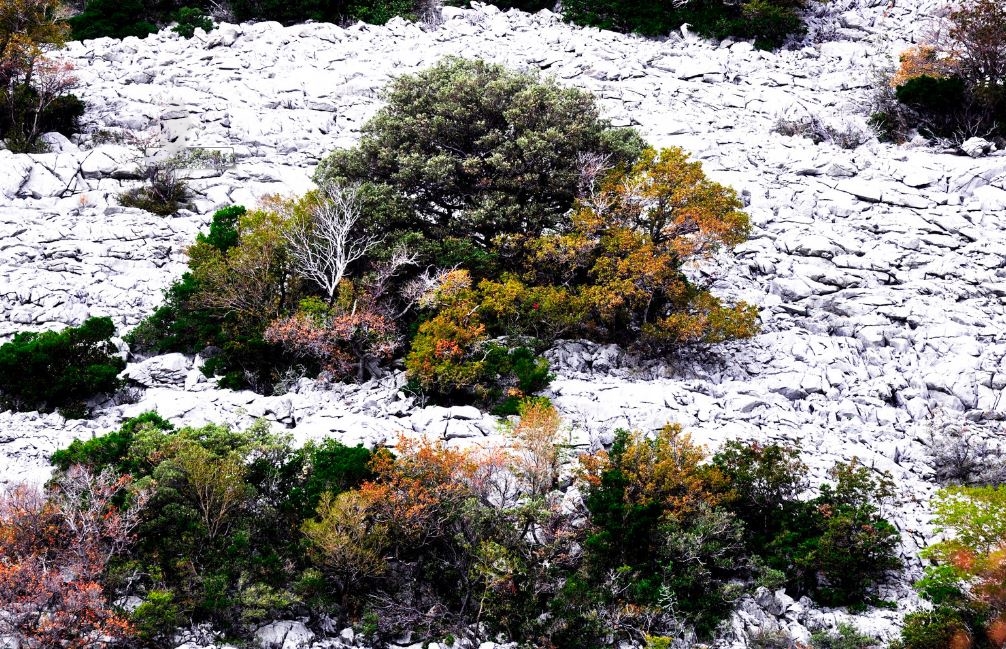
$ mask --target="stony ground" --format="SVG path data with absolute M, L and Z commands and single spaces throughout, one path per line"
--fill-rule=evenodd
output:
M 227 25 L 187 42 L 166 31 L 146 40 L 74 42 L 64 54 L 78 69 L 91 135 L 76 143 L 53 139 L 52 153 L 28 156 L 0 153 L 0 340 L 18 330 L 78 323 L 89 315 L 111 315 L 124 332 L 154 309 L 164 288 L 184 269 L 184 250 L 215 208 L 234 202 L 252 206 L 263 194 L 304 192 L 316 162 L 334 147 L 351 145 L 358 128 L 380 105 L 379 90 L 392 77 L 428 66 L 446 54 L 478 57 L 545 74 L 595 93 L 614 124 L 636 126 L 653 144 L 682 146 L 703 162 L 709 175 L 743 193 L 755 227 L 749 243 L 693 272 L 723 295 L 748 300 L 761 308 L 762 334 L 697 357 L 642 364 L 615 349 L 569 342 L 550 353 L 559 376 L 551 389 L 573 442 L 587 447 L 605 442 L 619 425 L 646 430 L 677 420 L 712 447 L 730 437 L 799 443 L 817 479 L 838 459 L 856 458 L 895 477 L 901 494 L 887 512 L 903 532 L 909 573 L 883 594 L 899 602 L 900 610 L 859 616 L 858 623 L 881 636 L 891 634 L 899 615 L 917 605 L 907 585 L 919 569 L 915 554 L 930 538 L 926 504 L 934 489 L 924 446 L 933 418 L 995 419 L 1006 383 L 1003 299 L 1006 292 L 1006 156 L 972 158 L 916 146 L 879 144 L 864 126 L 879 75 L 939 11 L 935 2 L 834 0 L 811 10 L 812 33 L 802 46 L 774 53 L 756 52 L 748 43 L 708 43 L 683 34 L 656 41 L 569 27 L 550 14 L 444 9 L 444 23 L 432 29 L 397 21 L 383 27 Z M 379 383 L 323 389 L 301 380 L 287 395 L 267 398 L 215 389 L 192 370 L 192 359 L 174 355 L 131 364 L 129 374 L 141 385 L 135 405 L 106 405 L 92 422 L 65 421 L 57 415 L 0 413 L 0 479 L 44 480 L 47 455 L 74 438 L 108 430 L 123 418 L 152 408 L 177 421 L 245 423 L 264 416 L 301 439 L 330 435 L 380 445 L 402 432 L 432 435 L 465 443 L 492 443 L 499 423 L 472 408 L 422 408 L 400 392 L 401 374 Z M 234 166 L 194 173 L 195 210 L 167 219 L 117 205 L 115 195 L 134 184 L 138 159 L 159 147 L 216 147 L 235 155 Z M 735 628 L 769 625 L 832 621 L 835 616 L 764 594 L 735 618 Z M 836 141 L 819 143 L 772 132 L 777 123 L 817 119 Z

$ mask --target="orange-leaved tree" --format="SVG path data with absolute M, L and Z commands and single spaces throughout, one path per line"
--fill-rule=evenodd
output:
M 514 243 L 527 254 L 522 280 L 526 285 L 565 287 L 570 297 L 566 303 L 577 310 L 581 334 L 594 338 L 661 348 L 684 343 L 711 343 L 754 335 L 757 329 L 757 309 L 744 303 L 727 305 L 685 275 L 685 265 L 704 260 L 722 248 L 728 248 L 746 240 L 751 225 L 734 191 L 706 178 L 699 163 L 691 160 L 678 148 L 659 150 L 645 149 L 633 167 L 612 170 L 581 199 L 573 215 L 570 231 Z
M 112 503 L 130 481 L 107 472 L 96 476 L 81 467 L 73 467 L 60 477 L 47 494 L 32 486 L 17 485 L 0 495 L 0 611 L 0 636 L 11 638 L 20 646 L 44 649 L 80 649 L 118 645 L 132 633 L 129 623 L 116 612 L 106 598 L 100 581 L 109 559 L 129 543 L 144 498 L 142 494 L 133 499 L 133 507 L 123 510 Z

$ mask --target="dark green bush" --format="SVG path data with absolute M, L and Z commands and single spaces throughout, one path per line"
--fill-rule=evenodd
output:
M 125 362 L 116 355 L 117 351 L 109 340 L 115 333 L 115 328 L 110 318 L 90 318 L 78 327 L 71 327 L 59 332 L 24 332 L 16 334 L 12 341 L 0 346 L 0 403 L 3 407 L 18 410 L 48 410 L 73 407 L 78 413 L 84 402 L 97 395 L 114 392 L 121 385 L 117 375 L 125 368 Z
M 6 107 L 0 113 L 0 136 L 6 143 L 9 149 L 15 152 L 44 152 L 44 148 L 39 141 L 38 137 L 47 132 L 58 132 L 68 137 L 80 131 L 79 120 L 85 110 L 85 105 L 79 98 L 72 94 L 57 96 L 43 108 L 41 113 L 37 115 L 38 93 L 35 88 L 19 85 L 13 89 L 13 99 L 9 98 L 8 91 L 0 90 L 0 103 Z
M 691 623 L 702 636 L 709 635 L 730 609 L 729 581 L 743 574 L 746 562 L 743 552 L 742 527 L 733 514 L 717 506 L 718 470 L 700 463 L 703 453 L 678 426 L 667 426 L 652 439 L 623 430 L 617 432 L 605 465 L 593 474 L 584 500 L 590 515 L 590 529 L 584 543 L 585 555 L 584 586 L 589 597 L 596 598 L 595 606 L 635 607 L 640 614 L 649 609 L 659 621 L 652 631 L 666 631 L 679 622 Z M 660 608 L 668 602 L 674 602 L 673 620 L 661 617 Z M 619 575 L 613 584 L 612 575 Z
M 942 115 L 946 115 L 961 108 L 965 101 L 967 92 L 964 81 L 959 77 L 939 78 L 923 75 L 910 79 L 896 88 L 895 93 L 899 102 L 926 113 L 936 113 Z
M 187 39 L 192 38 L 197 27 L 202 29 L 207 32 L 211 31 L 214 26 L 212 19 L 206 15 L 202 9 L 189 7 L 181 7 L 175 16 L 176 25 L 171 30 Z
M 636 132 L 612 129 L 599 115 L 591 94 L 480 61 L 448 57 L 429 70 L 397 78 L 386 93 L 387 105 L 363 127 L 363 138 L 355 149 L 337 150 L 321 163 L 315 177 L 321 183 L 339 180 L 384 182 L 408 199 L 420 218 L 413 219 L 413 228 L 433 241 L 449 237 L 468 238 L 485 250 L 496 236 L 508 234 L 536 235 L 558 223 L 571 207 L 581 182 L 579 156 L 591 153 L 612 155 L 611 164 L 633 161 L 643 146 Z
M 157 31 L 157 27 L 149 17 L 147 8 L 142 0 L 89 0 L 85 5 L 84 11 L 68 20 L 72 30 L 72 35 L 75 40 L 91 39 L 104 37 L 121 38 L 132 36 L 142 38 Z
M 72 93 L 56 98 L 43 112 L 40 118 L 40 132 L 57 132 L 68 137 L 80 132 L 80 120 L 86 109 L 85 103 Z
M 667 3 L 656 0 L 572 0 L 563 4 L 563 15 L 573 23 L 620 31 L 634 32 L 649 36 L 661 36 L 676 30 L 684 23 L 688 23 L 694 31 L 704 36 L 721 39 L 728 37 L 754 39 L 756 46 L 763 48 L 780 47 L 789 36 L 801 36 L 806 30 L 798 12 L 804 4 L 799 0 L 749 0 L 745 2 L 730 2 L 722 0 L 693 0 L 687 3 Z
M 363 446 L 348 447 L 332 438 L 319 443 L 309 443 L 300 451 L 303 455 L 308 473 L 301 486 L 289 496 L 292 503 L 296 503 L 302 517 L 306 519 L 313 516 L 323 493 L 327 492 L 336 495 L 351 488 L 355 488 L 373 476 L 369 464 L 373 454 Z
M 766 567 L 786 573 L 789 592 L 810 595 L 826 605 L 862 605 L 872 601 L 869 594 L 873 585 L 883 580 L 888 572 L 902 566 L 897 556 L 898 532 L 889 522 L 879 516 L 877 503 L 890 496 L 891 484 L 885 476 L 873 477 L 870 471 L 854 462 L 836 465 L 833 470 L 836 485 L 822 485 L 819 496 L 809 501 L 796 498 L 807 486 L 804 476 L 806 471 L 795 449 L 779 446 L 729 442 L 713 459 L 713 463 L 724 475 L 732 487 L 726 505 L 747 527 L 745 542 L 750 552 L 759 556 Z

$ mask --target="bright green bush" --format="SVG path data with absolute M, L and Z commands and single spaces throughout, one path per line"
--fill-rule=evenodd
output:
M 0 347 L 0 406 L 16 410 L 47 410 L 73 408 L 75 413 L 80 411 L 86 401 L 95 396 L 113 392 L 121 386 L 117 376 L 125 367 L 125 362 L 117 356 L 117 350 L 109 340 L 116 332 L 110 317 L 88 319 L 78 327 L 70 327 L 58 332 L 24 332 L 16 334 L 12 340 Z
M 118 430 L 89 440 L 75 440 L 66 448 L 55 452 L 51 458 L 51 464 L 57 469 L 64 472 L 74 465 L 84 465 L 97 474 L 110 468 L 120 474 L 139 474 L 144 468 L 137 463 L 137 458 L 130 456 L 130 451 L 140 431 L 150 429 L 168 432 L 175 430 L 173 426 L 155 412 L 150 411 L 125 421 Z
M 161 640 L 170 639 L 184 621 L 181 612 L 174 601 L 174 595 L 171 591 L 161 590 L 151 590 L 143 599 L 139 606 L 131 613 L 130 620 L 136 630 L 138 637 L 145 642 L 151 643 Z
M 207 32 L 211 31 L 214 26 L 212 19 L 205 14 L 202 9 L 187 7 L 183 7 L 178 10 L 175 19 L 177 24 L 171 30 L 187 39 L 192 38 L 197 27 L 202 29 Z

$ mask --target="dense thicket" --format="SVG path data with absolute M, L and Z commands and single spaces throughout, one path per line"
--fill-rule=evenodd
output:
M 68 415 L 81 416 L 86 413 L 86 402 L 93 397 L 115 391 L 120 383 L 117 376 L 125 367 L 125 363 L 117 354 L 117 349 L 109 340 L 116 332 L 110 317 L 88 319 L 78 327 L 70 327 L 58 332 L 23 332 L 16 334 L 12 340 L 0 347 L 0 406 L 17 410 L 52 410 L 58 408 Z
M 130 341 L 155 351 L 212 352 L 206 371 L 222 373 L 228 386 L 248 384 L 266 392 L 296 373 L 362 381 L 405 353 L 411 391 L 445 401 L 474 401 L 512 413 L 519 398 L 543 388 L 549 381 L 548 366 L 537 354 L 560 337 L 583 337 L 659 353 L 753 335 L 758 317 L 753 306 L 725 304 L 684 274 L 682 266 L 745 240 L 750 225 L 735 192 L 712 181 L 680 149 L 648 149 L 634 131 L 614 128 L 599 117 L 591 95 L 485 62 L 448 58 L 427 71 L 397 79 L 387 92 L 387 104 L 366 126 L 359 146 L 334 152 L 318 168 L 319 189 L 297 200 L 272 200 L 253 213 L 235 207 L 216 213 L 208 235 L 201 235 L 189 252 L 189 273 L 167 291 L 167 303 L 133 333 Z
M 352 624 L 377 644 L 410 633 L 413 639 L 506 637 L 530 646 L 605 647 L 624 640 L 678 636 L 690 628 L 707 638 L 738 596 L 763 583 L 837 604 L 871 602 L 874 587 L 897 562 L 894 551 L 897 535 L 875 510 L 885 491 L 883 480 L 855 462 L 835 465 L 835 485 L 822 485 L 815 500 L 800 501 L 794 490 L 805 488 L 805 468 L 792 448 L 733 442 L 711 459 L 676 425 L 648 436 L 620 430 L 610 451 L 570 457 L 557 412 L 544 400 L 523 401 L 520 420 L 508 430 L 512 444 L 494 448 L 451 449 L 438 442 L 399 439 L 394 453 L 346 447 L 332 440 L 295 450 L 287 437 L 271 433 L 263 423 L 240 432 L 216 425 L 178 429 L 152 412 L 126 422 L 117 432 L 74 444 L 52 456 L 56 472 L 48 499 L 67 520 L 82 520 L 81 507 L 106 525 L 122 520 L 96 540 L 112 544 L 88 569 L 92 608 L 139 641 L 158 646 L 179 626 L 202 621 L 241 639 L 263 621 L 297 616 Z M 88 540 L 86 529 L 53 527 L 47 556 L 54 566 L 67 564 L 77 539 Z M 124 597 L 140 598 L 127 626 L 113 617 L 106 603 Z M 0 544 L 30 542 L 29 529 L 4 528 L 7 512 L 0 505 Z M 74 603 L 57 596 L 36 605 L 35 614 L 62 616 Z M 20 568 L 20 555 L 13 570 L 0 570 L 0 600 Z M 574 491 L 559 491 L 564 468 L 572 459 Z M 70 641 L 87 628 L 59 628 L 60 641 Z M 68 483 L 90 486 L 64 497 Z M 77 584 L 53 584 L 60 594 Z M 49 511 L 44 498 L 35 509 Z

